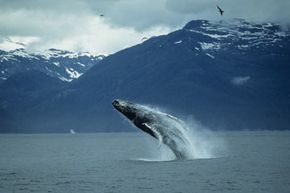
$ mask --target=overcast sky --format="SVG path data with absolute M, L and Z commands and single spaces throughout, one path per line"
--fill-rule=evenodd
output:
M 0 0 L 0 43 L 9 38 L 14 41 L 20 41 L 26 43 L 27 47 L 32 50 L 39 50 L 46 49 L 51 47 L 76 51 L 88 51 L 96 53 L 104 53 L 109 54 L 141 42 L 141 38 L 168 33 L 183 26 L 187 22 L 194 19 L 225 20 L 233 18 L 242 18 L 252 21 L 271 21 L 286 24 L 290 23 L 290 0 Z M 217 13 L 216 4 L 225 10 L 223 18 Z M 105 17 L 99 17 L 102 13 Z

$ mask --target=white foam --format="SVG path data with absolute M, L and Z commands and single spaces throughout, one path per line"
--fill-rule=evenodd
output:
M 174 119 L 168 119 L 166 115 L 163 120 L 169 128 L 167 135 L 172 135 L 181 136 L 184 138 L 181 140 L 176 140 L 176 142 L 181 143 L 178 147 L 181 147 L 180 151 L 186 154 L 186 160 L 195 159 L 209 159 L 224 156 L 225 149 L 226 149 L 222 139 L 218 137 L 206 127 L 202 126 L 199 122 L 192 118 L 185 122 L 181 120 L 174 117 Z M 156 139 L 150 137 L 146 137 L 149 151 L 151 156 L 148 160 L 159 161 L 171 161 L 177 159 L 169 147 L 163 143 L 160 144 L 160 138 L 158 145 Z M 165 113 L 159 111 L 146 106 L 146 109 L 153 111 L 153 113 L 164 115 Z

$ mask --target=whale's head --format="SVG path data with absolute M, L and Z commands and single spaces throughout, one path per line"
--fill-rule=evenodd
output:
M 139 111 L 138 112 L 138 107 L 133 103 L 130 102 L 117 99 L 116 99 L 114 100 L 113 100 L 112 104 L 115 108 L 129 119 L 129 120 L 133 121 L 138 115 L 137 115 Z
M 145 132 L 156 138 L 158 137 L 156 135 L 148 125 L 154 120 L 154 115 L 152 112 L 142 105 L 136 104 L 128 101 L 124 101 L 119 99 L 114 99 L 116 100 L 113 100 L 112 104 L 116 109 L 130 120 L 134 124 L 139 128 Z

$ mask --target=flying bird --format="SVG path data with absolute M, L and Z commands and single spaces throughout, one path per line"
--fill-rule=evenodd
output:
M 222 10 L 217 4 L 217 9 L 218 9 L 221 15 L 223 15 L 224 11 L 225 10 Z

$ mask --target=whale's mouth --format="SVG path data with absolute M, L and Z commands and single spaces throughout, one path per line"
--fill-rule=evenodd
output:
M 132 103 L 126 101 L 118 100 L 120 99 L 116 99 L 112 101 L 112 104 L 115 108 L 117 110 L 124 115 L 130 120 L 133 121 L 136 116 L 136 109 L 134 108 Z
M 120 112 L 125 115 L 130 111 L 128 103 L 124 101 L 118 99 L 114 99 L 116 100 L 113 100 L 112 104 L 115 108 L 116 109 Z
M 117 110 L 121 109 L 121 105 L 122 106 L 120 102 L 120 100 L 116 99 L 114 100 L 113 100 L 112 104 Z

